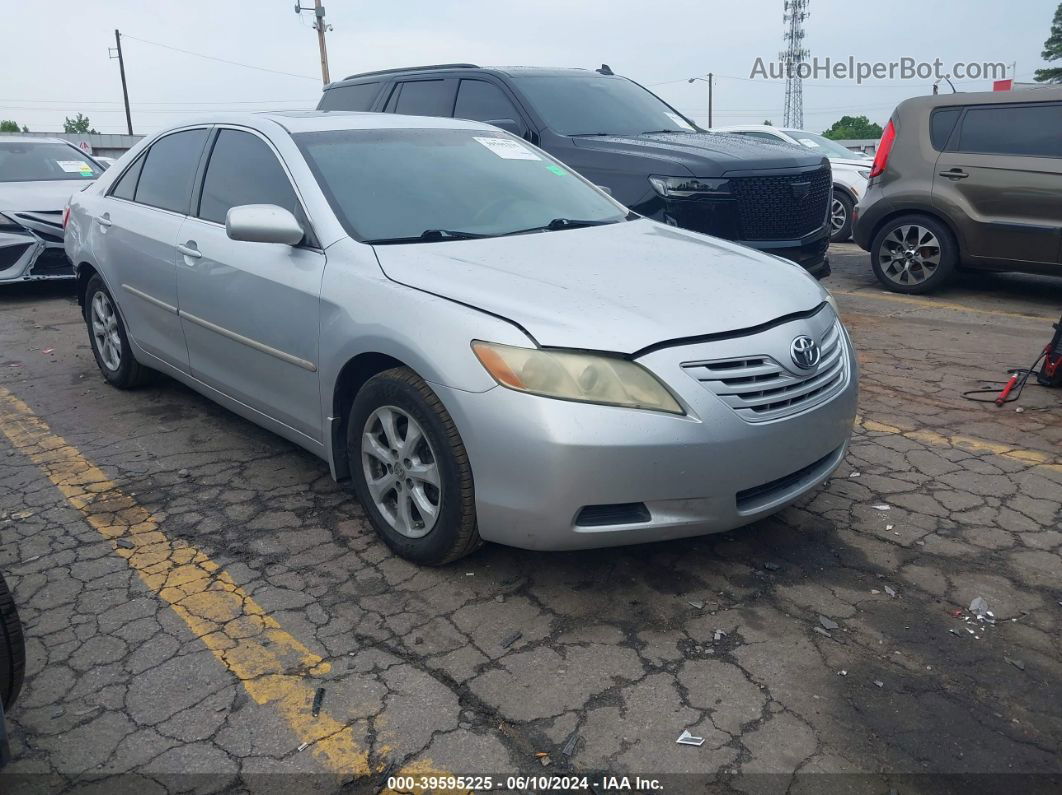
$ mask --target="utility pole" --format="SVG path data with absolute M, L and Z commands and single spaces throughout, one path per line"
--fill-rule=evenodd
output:
M 707 82 L 708 86 L 708 126 L 710 129 L 713 125 L 713 73 L 709 72 L 706 77 L 692 77 L 687 80 L 691 84 L 697 81 Z
M 314 0 L 314 6 L 310 8 L 301 6 L 301 2 L 295 4 L 295 13 L 300 14 L 304 11 L 313 11 L 315 19 L 312 26 L 317 32 L 319 46 L 321 69 L 323 82 L 326 86 L 330 81 L 325 33 L 333 28 L 325 22 L 325 10 L 321 0 Z
M 124 65 L 124 60 L 121 47 L 121 39 L 119 30 L 115 29 L 115 34 L 116 48 L 109 48 L 109 56 L 113 59 L 117 58 L 119 65 L 128 134 L 133 136 L 133 129 L 131 120 L 131 116 Z

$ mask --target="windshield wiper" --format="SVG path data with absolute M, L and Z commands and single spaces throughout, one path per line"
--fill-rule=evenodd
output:
M 620 222 L 619 219 L 609 220 L 585 220 L 562 218 L 555 218 L 545 225 L 516 230 L 506 233 L 502 236 L 507 236 L 542 231 L 555 231 L 596 226 L 607 225 Z
M 417 236 L 413 236 L 367 240 L 363 242 L 373 245 L 431 242 L 450 240 L 457 240 L 478 239 L 492 237 L 492 235 L 457 230 L 437 229 L 428 229 Z

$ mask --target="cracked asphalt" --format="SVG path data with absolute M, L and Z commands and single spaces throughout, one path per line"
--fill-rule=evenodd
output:
M 830 280 L 861 357 L 860 415 L 848 460 L 826 486 L 770 519 L 728 534 L 636 547 L 573 553 L 535 553 L 491 545 L 445 569 L 422 569 L 393 557 L 371 532 L 352 493 L 332 482 L 324 463 L 167 379 L 137 392 L 116 392 L 99 377 L 69 284 L 27 284 L 0 289 L 0 565 L 18 602 L 28 641 L 27 684 L 8 720 L 15 760 L 0 778 L 5 791 L 379 791 L 391 775 L 493 775 L 500 789 L 506 775 L 586 774 L 602 793 L 601 773 L 660 778 L 667 792 L 941 791 L 961 780 L 964 790 L 1060 791 L 1062 769 L 1062 394 L 1033 386 L 1004 410 L 963 400 L 958 393 L 1005 378 L 1006 367 L 1027 366 L 1046 342 L 1062 302 L 1062 281 L 1015 275 L 968 275 L 938 296 L 905 298 L 878 290 L 862 251 L 837 246 Z M 967 608 L 980 595 L 995 621 L 977 620 Z M 684 728 L 705 741 L 700 747 L 675 744 Z

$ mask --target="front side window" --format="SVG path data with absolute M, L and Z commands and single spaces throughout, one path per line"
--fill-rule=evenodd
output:
M 299 202 L 287 176 L 270 147 L 261 139 L 250 133 L 223 128 L 219 133 L 211 153 L 204 180 L 198 214 L 201 219 L 224 224 L 228 210 L 235 206 L 250 204 L 274 204 L 299 215 Z
M 1046 103 L 1020 107 L 1009 106 L 969 107 L 963 119 L 959 137 L 958 150 L 963 152 L 1058 158 L 1062 156 L 1062 104 Z
M 194 177 L 207 134 L 206 129 L 194 129 L 170 134 L 156 141 L 147 152 L 135 193 L 135 201 L 155 207 L 187 214 Z
M 45 181 L 71 180 L 86 181 L 95 179 L 104 171 L 98 164 L 75 147 L 61 143 L 25 141 L 0 141 L 0 182 Z
M 596 224 L 624 221 L 626 211 L 558 162 L 515 137 L 501 132 L 448 129 L 377 129 L 302 133 L 294 136 L 339 220 L 354 238 L 372 242 L 448 239 L 457 235 L 496 236 L 546 227 L 560 219 Z M 562 220 L 552 228 L 565 228 Z
M 460 82 L 454 113 L 455 118 L 486 122 L 491 122 L 508 119 L 520 124 L 520 117 L 514 105 L 499 87 L 486 81 L 465 79 Z
M 513 78 L 513 83 L 537 111 L 547 126 L 558 134 L 568 136 L 591 135 L 637 135 L 649 132 L 692 132 L 695 128 L 683 117 L 651 92 L 623 77 L 583 76 L 525 76 Z

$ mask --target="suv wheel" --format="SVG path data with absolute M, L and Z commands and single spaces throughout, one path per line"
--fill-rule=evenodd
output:
M 14 600 L 2 576 L 0 576 L 0 703 L 5 711 L 9 711 L 16 700 L 22 687 L 25 669 L 25 646 L 22 628 Z
M 924 215 L 906 215 L 889 221 L 876 234 L 871 245 L 871 260 L 874 273 L 880 282 L 891 291 L 911 294 L 928 292 L 945 284 L 953 275 L 957 260 L 957 246 L 949 230 L 937 220 Z
M 429 386 L 409 368 L 396 368 L 375 375 L 357 392 L 347 426 L 347 446 L 352 480 L 358 498 L 374 530 L 397 555 L 418 563 L 441 566 L 473 552 L 482 543 L 477 531 L 472 474 L 465 448 L 452 418 Z
M 100 277 L 93 274 L 87 285 L 84 304 L 84 317 L 88 331 L 91 347 L 99 369 L 109 384 L 121 389 L 133 388 L 148 382 L 151 371 L 135 360 L 117 305 Z
M 846 194 L 835 192 L 831 203 L 830 220 L 831 228 L 830 241 L 836 244 L 850 239 L 852 231 L 852 213 L 854 205 L 852 201 Z

